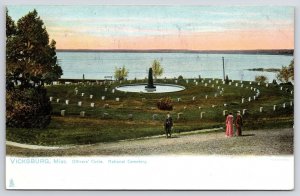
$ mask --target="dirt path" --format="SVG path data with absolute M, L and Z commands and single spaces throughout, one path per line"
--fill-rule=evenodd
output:
M 262 130 L 244 131 L 244 136 L 240 137 L 226 138 L 223 133 L 219 132 L 201 133 L 200 134 L 186 135 L 182 134 L 169 139 L 162 137 L 117 142 L 109 143 L 103 143 L 66 148 L 50 149 L 28 149 L 16 146 L 7 145 L 7 154 L 13 155 L 30 156 L 56 156 L 79 155 L 87 156 L 88 155 L 170 155 L 174 154 L 179 155 L 209 155 L 213 154 L 228 155 L 276 155 L 293 154 L 293 129 L 289 128 L 288 129 Z

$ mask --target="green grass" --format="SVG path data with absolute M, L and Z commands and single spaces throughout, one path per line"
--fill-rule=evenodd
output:
M 48 95 L 54 97 L 52 104 L 53 109 L 52 120 L 49 126 L 45 129 L 27 129 L 7 128 L 7 140 L 25 143 L 45 145 L 88 144 L 102 142 L 108 142 L 156 135 L 164 133 L 163 126 L 164 119 L 168 111 L 162 111 L 156 108 L 156 104 L 159 99 L 163 97 L 172 97 L 175 108 L 170 112 L 174 120 L 174 132 L 184 132 L 202 129 L 220 127 L 224 126 L 225 119 L 223 115 L 223 110 L 227 110 L 235 113 L 238 110 L 247 109 L 247 115 L 244 116 L 245 125 L 244 129 L 255 129 L 270 128 L 293 127 L 293 107 L 288 104 L 293 99 L 293 95 L 285 91 L 286 88 L 293 91 L 293 86 L 287 84 L 283 86 L 282 92 L 277 85 L 270 84 L 268 88 L 264 85 L 258 86 L 256 83 L 251 85 L 247 82 L 244 82 L 244 88 L 234 86 L 236 81 L 231 86 L 222 84 L 220 79 L 219 84 L 213 83 L 208 84 L 209 79 L 205 79 L 204 83 L 199 82 L 199 86 L 195 84 L 191 78 L 187 84 L 183 79 L 178 84 L 187 87 L 184 91 L 173 93 L 151 94 L 127 93 L 116 91 L 113 95 L 112 90 L 120 84 L 111 84 L 96 85 L 80 84 L 49 86 L 47 87 Z M 257 93 L 250 90 L 250 86 L 260 89 L 260 96 L 254 101 L 248 102 L 248 96 L 252 97 Z M 60 110 L 66 110 L 66 116 L 61 118 L 60 114 Z M 83 118 L 79 116 L 80 111 L 85 111 L 87 115 Z M 220 95 L 217 86 L 224 89 L 224 94 Z M 183 113 L 181 119 L 177 119 L 177 113 Z M 152 119 L 153 114 L 158 114 L 157 120 Z M 128 114 L 133 114 L 133 121 L 128 118 Z M 83 105 L 80 107 L 77 105 L 78 101 L 82 101 Z M 273 105 L 277 105 L 277 110 L 273 113 Z M 95 102 L 95 108 L 90 107 L 91 102 Z M 200 112 L 205 112 L 204 117 L 200 118 Z M 110 108 L 103 108 L 104 104 L 109 104 Z M 174 81 L 169 79 L 166 83 L 171 83 L 175 84 Z M 66 99 L 70 100 L 70 105 L 65 104 Z M 245 103 L 241 104 L 242 97 L 245 97 Z M 264 112 L 259 112 L 259 107 L 263 107 Z M 115 101 L 116 96 L 120 98 L 120 102 Z M 56 103 L 56 98 L 60 98 L 60 103 Z M 282 103 L 287 103 L 285 108 L 282 107 Z M 92 99 L 88 98 L 90 94 L 94 95 Z M 195 101 L 191 100 L 193 96 L 197 97 Z M 79 90 L 75 96 L 75 88 Z M 101 96 L 105 96 L 105 100 L 101 100 Z M 179 103 L 176 98 L 182 98 Z M 103 116 L 106 112 L 110 116 Z M 103 90 L 108 87 L 107 93 Z M 86 93 L 82 98 L 81 93 Z M 207 88 L 203 84 L 208 83 Z M 208 95 L 208 99 L 205 99 L 205 95 Z M 163 80 L 157 82 L 165 83 Z M 212 89 L 212 84 L 216 87 Z M 142 102 L 142 98 L 147 99 Z M 227 104 L 226 108 L 223 103 Z M 213 96 L 217 93 L 217 97 Z M 137 81 L 140 83 L 144 81 Z

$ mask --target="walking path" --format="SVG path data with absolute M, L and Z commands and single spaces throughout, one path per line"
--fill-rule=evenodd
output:
M 293 154 L 293 150 L 294 146 L 293 141 L 294 136 L 292 128 L 288 128 L 284 129 L 258 130 L 244 131 L 243 136 L 239 137 L 226 138 L 224 132 L 210 132 L 202 134 L 178 134 L 169 139 L 162 137 L 147 138 L 134 140 L 129 140 L 107 143 L 101 143 L 89 145 L 83 145 L 64 147 L 59 147 L 48 149 L 38 148 L 32 149 L 32 145 L 29 145 L 31 149 L 22 148 L 15 144 L 12 147 L 10 141 L 7 146 L 7 155 L 34 156 L 71 156 L 112 155 L 185 155 L 289 155 Z

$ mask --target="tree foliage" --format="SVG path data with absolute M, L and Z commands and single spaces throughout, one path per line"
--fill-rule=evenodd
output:
M 268 78 L 266 76 L 262 75 L 258 76 L 255 76 L 255 81 L 257 82 L 264 83 L 268 81 Z
M 125 65 L 122 66 L 124 67 L 115 67 L 115 71 L 114 76 L 116 80 L 121 81 L 123 80 L 128 76 L 129 70 L 126 69 Z
M 53 81 L 58 79 L 62 74 L 62 70 L 58 63 L 56 53 L 56 43 L 53 39 L 49 44 L 49 36 L 43 22 L 38 15 L 37 11 L 34 10 L 18 20 L 17 25 L 14 25 L 14 23 L 7 13 L 7 27 L 6 32 L 7 36 L 6 49 L 6 74 L 8 80 L 16 84 L 19 82 L 21 87 L 22 86 L 26 87 L 30 85 L 36 86 L 39 85 L 43 86 L 45 82 L 50 83 Z
M 158 77 L 162 75 L 164 70 L 161 65 L 159 61 L 155 59 L 152 64 L 153 75 L 156 80 L 157 78 Z
M 277 78 L 279 81 L 287 83 L 287 82 L 294 81 L 294 59 L 293 59 L 288 66 L 282 66 L 282 68 L 277 75 Z
M 62 74 L 62 70 L 58 63 L 56 53 L 56 44 L 54 40 L 49 43 L 49 36 L 43 22 L 38 15 L 37 11 L 34 10 L 21 18 L 15 23 L 6 11 L 6 88 L 6 124 L 8 127 L 41 128 L 45 127 L 50 123 L 51 117 L 51 105 L 47 96 L 47 92 L 44 87 L 44 83 L 50 83 L 60 78 Z

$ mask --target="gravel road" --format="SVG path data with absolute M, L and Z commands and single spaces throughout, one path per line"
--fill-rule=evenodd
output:
M 11 145 L 7 145 L 7 155 L 32 156 L 73 156 L 78 155 L 82 156 L 101 155 L 182 155 L 282 155 L 293 154 L 293 129 L 288 128 L 286 129 L 258 130 L 246 131 L 243 132 L 244 136 L 238 137 L 226 138 L 224 133 L 220 132 L 205 133 L 188 135 L 178 135 L 168 139 L 163 137 L 159 138 L 142 139 L 129 141 L 124 141 L 109 143 L 102 143 L 90 145 L 74 146 L 75 147 L 56 149 L 28 149 Z

